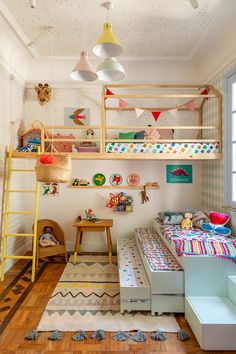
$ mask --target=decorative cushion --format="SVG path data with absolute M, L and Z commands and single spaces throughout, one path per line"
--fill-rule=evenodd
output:
M 134 139 L 135 135 L 135 132 L 130 132 L 124 133 L 120 132 L 119 135 L 119 139 L 126 139 L 124 140 L 129 139 Z
M 166 211 L 158 214 L 160 221 L 167 225 L 171 225 L 175 224 L 176 225 L 180 225 L 182 221 L 184 218 L 184 216 L 182 212 L 174 212 Z

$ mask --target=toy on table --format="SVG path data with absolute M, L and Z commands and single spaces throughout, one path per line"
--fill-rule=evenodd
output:
M 231 229 L 228 228 L 223 225 L 226 225 L 230 219 L 230 217 L 229 215 L 224 213 L 211 211 L 209 215 L 210 223 L 203 223 L 202 226 L 201 226 L 204 231 L 212 231 L 225 236 L 230 236 L 231 234 Z
M 59 245 L 59 243 L 55 237 L 52 233 L 53 232 L 53 228 L 49 226 L 45 226 L 44 229 L 44 233 L 40 236 L 39 241 L 39 245 L 42 247 L 46 247 Z
M 181 228 L 187 230 L 192 229 L 192 225 L 193 227 L 192 223 L 191 218 L 192 220 L 192 213 L 190 212 L 186 212 L 184 216 L 186 217 L 184 218 L 186 219 L 182 220 L 181 224 Z
M 96 222 L 101 221 L 99 220 L 101 219 L 97 218 L 92 209 L 87 209 L 89 210 L 85 210 L 86 218 L 87 221 Z

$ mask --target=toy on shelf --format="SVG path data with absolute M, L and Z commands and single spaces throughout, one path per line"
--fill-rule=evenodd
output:
M 111 185 L 113 186 L 117 186 L 122 184 L 123 180 L 122 176 L 120 175 L 122 174 L 116 173 L 114 174 L 112 174 L 109 179 Z
M 125 212 L 132 212 L 133 210 L 133 197 L 130 195 L 125 194 L 127 193 L 121 192 L 120 193 L 116 195 L 112 193 L 110 193 L 110 198 L 109 203 L 105 206 L 108 208 L 113 208 L 114 211 Z
M 87 186 L 91 183 L 86 180 L 88 179 L 76 179 L 72 180 L 72 186 Z
M 141 192 L 141 200 L 142 198 L 141 204 L 143 204 L 149 201 L 149 197 L 147 195 L 146 191 L 146 187 L 144 184 L 143 189 Z
M 137 186 L 140 182 L 140 178 L 138 174 L 134 173 L 130 174 L 127 178 L 127 181 L 128 185 L 133 186 Z
M 101 221 L 99 220 L 101 219 L 97 218 L 92 209 L 87 209 L 89 210 L 85 210 L 86 218 L 87 221 L 90 221 L 95 223 L 96 222 Z
M 98 173 L 93 176 L 93 181 L 96 186 L 100 186 L 104 185 L 106 181 L 106 177 L 101 173 Z
M 230 217 L 229 215 L 224 213 L 211 211 L 209 215 L 210 223 L 203 223 L 202 225 L 202 229 L 205 231 L 212 231 L 225 236 L 230 236 L 231 234 L 231 229 L 228 228 L 223 225 L 226 225 L 230 219 Z
M 159 186 L 158 182 L 146 182 L 145 186 L 148 187 L 150 187 L 159 188 Z
M 181 228 L 187 230 L 192 229 L 193 225 L 192 224 L 192 220 L 191 222 L 192 216 L 193 216 L 191 212 L 187 212 L 184 214 L 185 218 L 186 219 L 182 220 L 181 224 Z
M 20 145 L 21 147 L 17 150 L 20 152 L 37 152 L 39 147 L 41 146 L 41 130 L 39 127 L 35 128 L 32 124 L 32 127 L 26 131 L 21 134 L 20 139 Z
M 40 105 L 44 105 L 51 100 L 50 99 L 52 89 L 47 82 L 43 85 L 42 83 L 39 83 L 38 85 L 34 87 L 37 93 L 37 97 L 40 104 Z

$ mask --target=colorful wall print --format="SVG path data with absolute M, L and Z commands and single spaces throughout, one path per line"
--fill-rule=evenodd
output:
M 89 108 L 67 107 L 68 108 L 64 108 L 64 122 L 65 126 L 79 126 L 83 125 L 88 126 L 90 125 L 90 110 Z
M 41 184 L 41 188 L 42 196 L 59 196 L 59 184 L 55 182 L 46 182 Z
M 175 164 L 171 165 L 166 165 L 166 183 L 192 183 L 192 165 L 178 165 Z

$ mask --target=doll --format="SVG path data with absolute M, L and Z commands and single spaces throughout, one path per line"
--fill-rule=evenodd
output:
M 192 223 L 191 218 L 192 220 L 192 213 L 190 212 L 186 212 L 184 216 L 186 217 L 184 218 L 186 219 L 182 220 L 181 224 L 181 228 L 187 230 L 192 229 L 192 225 L 193 227 Z
M 44 233 L 40 236 L 39 240 L 39 244 L 41 247 L 45 247 L 59 245 L 59 243 L 56 239 L 52 233 L 53 229 L 53 228 L 49 226 L 45 226 L 44 229 Z

